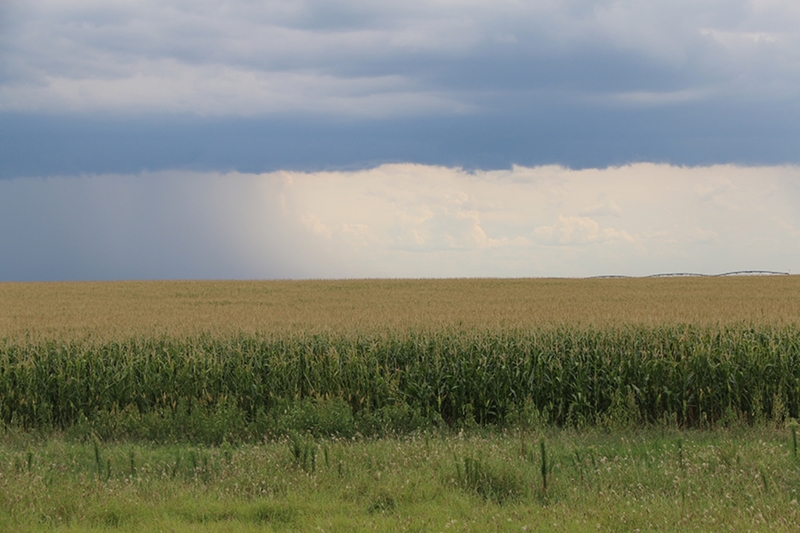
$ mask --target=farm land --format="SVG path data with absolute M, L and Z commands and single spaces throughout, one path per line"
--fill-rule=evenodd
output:
M 800 276 L 715 278 L 454 280 L 396 280 L 219 282 L 3 283 L 0 293 L 0 529 L 11 531 L 268 531 L 275 530 L 496 531 L 674 531 L 678 530 L 797 531 L 800 482 L 796 420 L 800 406 Z

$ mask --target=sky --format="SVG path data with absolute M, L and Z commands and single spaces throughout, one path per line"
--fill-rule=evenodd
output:
M 0 3 L 0 281 L 119 279 L 275 279 L 381 277 L 569 277 L 747 270 L 800 272 L 800 4 L 791 0 L 623 1 L 559 0 L 363 1 L 5 0 Z

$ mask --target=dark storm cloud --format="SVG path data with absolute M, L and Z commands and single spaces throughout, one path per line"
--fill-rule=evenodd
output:
M 136 173 L 144 169 L 175 168 L 237 170 L 244 172 L 262 172 L 282 169 L 307 170 L 366 168 L 386 162 L 414 162 L 489 169 L 519 165 L 562 164 L 575 168 L 602 167 L 636 161 L 669 162 L 684 165 L 704 165 L 725 162 L 753 165 L 800 163 L 800 112 L 778 104 L 750 107 L 704 104 L 644 108 L 574 107 L 555 106 L 515 116 L 471 116 L 359 121 L 345 121 L 311 117 L 274 117 L 267 119 L 232 119 L 177 117 L 143 118 L 127 120 L 5 114 L 0 122 L 0 178 L 110 172 Z
M 133 172 L 174 167 L 248 171 L 364 167 L 395 160 L 490 168 L 558 162 L 578 168 L 647 160 L 691 164 L 734 162 L 753 164 L 798 162 L 800 99 L 800 11 L 792 2 L 627 2 L 607 1 L 493 2 L 334 2 L 294 1 L 252 2 L 58 2 L 42 0 L 8 3 L 0 12 L 0 24 L 6 24 L 0 39 L 0 148 L 2 177 L 90 172 Z

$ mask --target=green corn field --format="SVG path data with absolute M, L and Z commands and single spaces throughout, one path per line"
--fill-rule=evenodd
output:
M 367 422 L 402 431 L 407 424 L 511 424 L 532 419 L 541 423 L 572 426 L 609 423 L 638 424 L 674 423 L 682 427 L 704 427 L 731 421 L 776 420 L 797 417 L 800 406 L 800 330 L 795 326 L 745 326 L 697 327 L 681 325 L 657 327 L 556 328 L 506 331 L 454 330 L 361 335 L 341 334 L 175 338 L 139 338 L 101 343 L 76 341 L 3 342 L 0 346 L 0 419 L 4 425 L 33 429 L 67 429 L 79 425 L 110 435 L 141 431 L 142 424 L 160 427 L 180 426 L 173 434 L 155 431 L 152 438 L 176 438 L 200 424 L 193 434 L 202 439 L 258 439 L 281 428 L 279 419 L 291 415 L 298 419 L 299 429 L 331 433 L 364 432 Z M 317 409 L 336 419 L 326 427 Z M 108 428 L 109 421 L 129 427 Z

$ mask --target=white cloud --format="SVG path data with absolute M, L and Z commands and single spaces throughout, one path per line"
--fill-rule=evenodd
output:
M 742 268 L 796 269 L 792 253 L 800 249 L 791 226 L 798 223 L 800 198 L 793 182 L 800 174 L 796 167 L 745 168 L 726 165 L 691 168 L 637 163 L 626 167 L 575 171 L 559 167 L 515 168 L 511 170 L 467 173 L 458 169 L 412 165 L 388 165 L 355 173 L 295 174 L 289 194 L 304 213 L 312 212 L 329 228 L 360 222 L 370 236 L 368 247 L 376 261 L 370 275 L 541 275 L 642 274 L 672 270 L 708 270 L 708 266 L 720 271 Z M 352 249 L 344 238 L 338 242 L 348 255 Z M 416 252 L 411 260 L 402 252 Z
M 581 210 L 579 214 L 583 216 L 612 216 L 617 217 L 621 216 L 622 212 L 621 208 L 612 200 L 601 198 L 601 202 Z
M 719 272 L 744 269 L 800 271 L 800 167 L 681 167 L 647 164 L 577 171 L 554 166 L 469 172 L 456 168 L 398 164 L 351 172 L 240 174 L 169 172 L 0 181 L 0 249 L 15 251 L 3 257 L 0 279 L 237 278 L 529 276 L 641 275 L 673 271 Z
M 541 243 L 559 245 L 580 245 L 611 242 L 620 240 L 632 243 L 637 240 L 625 231 L 617 230 L 611 227 L 601 228 L 598 222 L 588 217 L 571 216 L 567 217 L 560 215 L 556 224 L 536 227 L 533 232 L 536 237 L 541 238 Z

